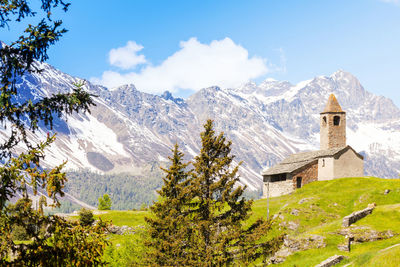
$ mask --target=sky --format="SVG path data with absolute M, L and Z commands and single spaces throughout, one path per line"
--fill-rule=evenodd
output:
M 400 0 L 338 0 L 334 1 L 306 0 L 253 0 L 249 1 L 235 0 L 169 0 L 136 0 L 132 1 L 116 0 L 78 1 L 74 0 L 67 13 L 55 12 L 56 16 L 62 19 L 68 31 L 59 42 L 49 50 L 49 63 L 64 72 L 111 88 L 126 83 L 133 83 L 141 91 L 158 94 L 168 89 L 176 96 L 186 97 L 195 91 L 208 86 L 234 87 L 249 81 L 261 82 L 267 78 L 286 80 L 294 84 L 321 75 L 328 76 L 340 69 L 351 73 L 359 79 L 364 88 L 376 94 L 390 97 L 400 108 Z M 1 29 L 0 39 L 9 43 L 21 34 L 22 24 L 12 24 L 9 30 Z

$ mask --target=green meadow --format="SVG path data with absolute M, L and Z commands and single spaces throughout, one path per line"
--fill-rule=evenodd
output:
M 372 177 L 362 177 L 360 178 L 345 178 L 328 181 L 320 181 L 311 183 L 289 195 L 271 198 L 269 202 L 270 215 L 274 220 L 274 228 L 271 234 L 275 234 L 284 232 L 291 238 L 303 238 L 313 235 L 319 235 L 325 238 L 326 248 L 312 249 L 297 252 L 287 257 L 285 261 L 275 266 L 313 266 L 334 255 L 343 255 L 347 258 L 336 266 L 400 266 L 400 242 L 400 179 L 384 179 Z M 109 239 L 112 245 L 108 249 L 105 256 L 112 266 L 133 265 L 139 264 L 145 250 L 144 242 L 146 238 L 144 217 L 150 214 L 146 211 L 120 211 L 112 210 L 95 216 L 119 226 L 126 225 L 136 228 L 134 235 L 110 235 Z M 376 241 L 352 244 L 350 252 L 345 252 L 338 250 L 337 246 L 345 241 L 344 236 L 334 233 L 341 229 L 342 218 L 352 212 L 366 208 L 369 203 L 376 203 L 376 207 L 372 214 L 360 220 L 352 225 L 359 226 L 364 226 L 374 230 L 381 231 L 391 230 L 395 233 L 394 237 Z M 267 199 L 260 199 L 253 202 L 253 213 L 249 220 L 254 220 L 259 217 L 267 218 Z M 298 225 L 297 229 L 288 229 L 283 226 L 289 222 Z M 383 194 L 387 189 L 391 191 L 387 194 Z

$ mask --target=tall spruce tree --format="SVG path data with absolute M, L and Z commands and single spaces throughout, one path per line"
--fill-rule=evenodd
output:
M 152 217 L 146 218 L 151 238 L 146 244 L 149 248 L 148 257 L 150 263 L 162 266 L 209 266 L 248 265 L 256 260 L 261 261 L 278 249 L 282 242 L 282 236 L 268 237 L 268 233 L 271 228 L 271 222 L 260 218 L 251 224 L 247 220 L 251 214 L 252 201 L 242 197 L 245 188 L 237 184 L 239 180 L 238 171 L 239 165 L 232 167 L 234 158 L 231 154 L 231 142 L 227 140 L 223 133 L 216 135 L 213 129 L 213 122 L 208 120 L 201 135 L 202 148 L 198 156 L 193 161 L 194 170 L 187 170 L 188 164 L 182 163 L 182 154 L 175 145 L 169 169 L 165 169 L 164 185 L 159 193 L 162 199 L 151 207 Z
M 192 197 L 192 203 L 196 204 L 191 210 L 192 223 L 190 227 L 193 232 L 190 242 L 191 251 L 189 255 L 198 266 L 215 266 L 228 265 L 234 262 L 248 263 L 262 256 L 266 257 L 278 248 L 282 241 L 282 237 L 266 239 L 266 235 L 271 226 L 271 222 L 260 219 L 248 227 L 244 227 L 244 222 L 250 217 L 252 202 L 242 197 L 245 187 L 238 185 L 239 180 L 238 171 L 240 164 L 232 166 L 234 157 L 231 153 L 231 141 L 227 141 L 223 133 L 216 135 L 213 126 L 213 120 L 208 120 L 204 126 L 204 130 L 201 134 L 201 141 L 202 147 L 199 155 L 195 157 L 190 189 Z
M 182 161 L 184 154 L 180 152 L 177 143 L 173 150 L 173 156 L 169 157 L 171 164 L 168 169 L 162 168 L 166 175 L 163 179 L 165 183 L 158 192 L 160 196 L 160 200 L 153 205 L 150 209 L 152 217 L 146 217 L 146 221 L 149 227 L 150 238 L 146 245 L 150 248 L 147 254 L 147 260 L 149 264 L 163 266 L 176 266 L 189 265 L 187 254 L 187 241 L 190 235 L 188 208 L 188 203 L 191 201 L 190 196 L 189 177 L 190 171 L 187 171 L 188 163 L 183 163 Z

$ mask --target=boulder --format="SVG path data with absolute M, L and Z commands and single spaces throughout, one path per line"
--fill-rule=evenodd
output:
M 298 216 L 300 212 L 298 209 L 292 209 L 291 214 L 295 216 Z
M 339 263 L 340 262 L 345 258 L 343 255 L 335 255 L 329 258 L 314 267 L 329 267 Z
M 323 236 L 316 235 L 312 235 L 304 238 L 297 239 L 293 239 L 287 236 L 285 236 L 284 240 L 283 245 L 280 250 L 275 253 L 270 259 L 271 263 L 275 264 L 283 262 L 289 256 L 298 251 L 302 251 L 310 249 L 318 248 L 322 248 L 326 246 L 325 239 Z

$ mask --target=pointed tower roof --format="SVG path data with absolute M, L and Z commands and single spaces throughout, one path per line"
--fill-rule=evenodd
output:
M 338 102 L 334 94 L 331 94 L 329 97 L 327 104 L 323 112 L 321 113 L 328 113 L 332 112 L 337 113 L 344 113 L 344 112 Z

